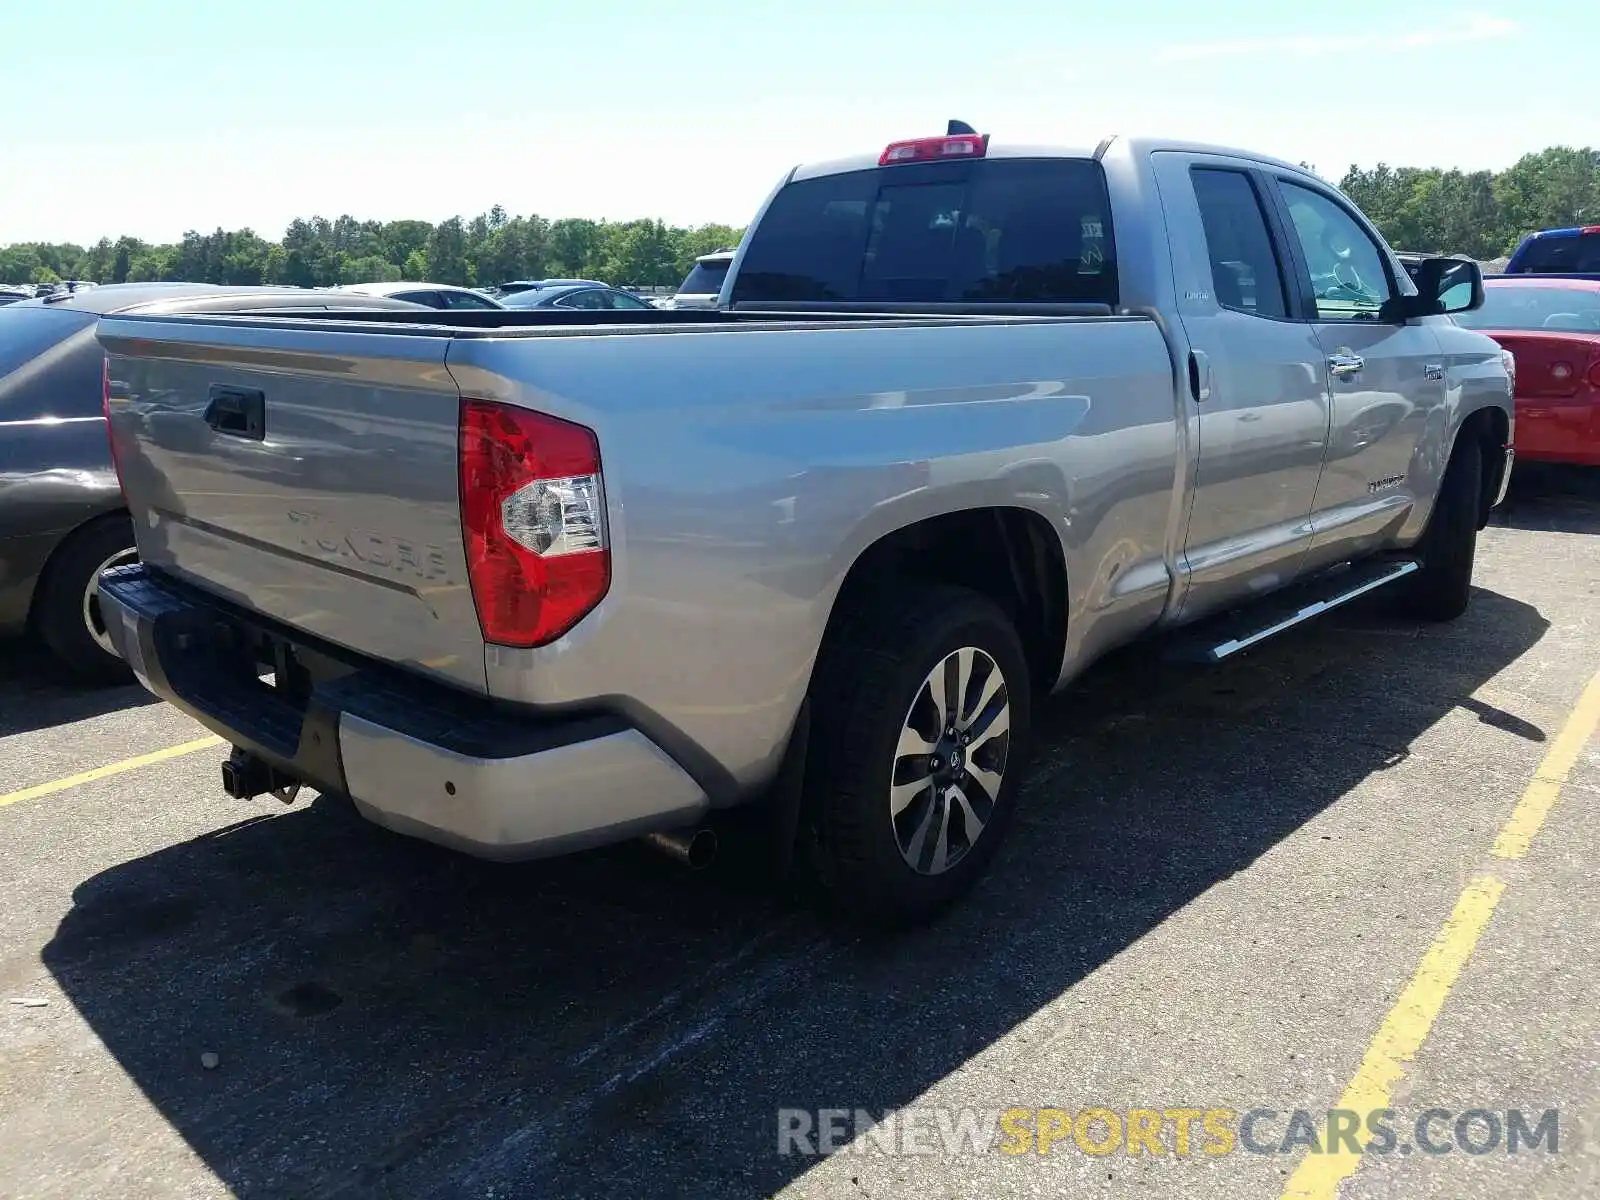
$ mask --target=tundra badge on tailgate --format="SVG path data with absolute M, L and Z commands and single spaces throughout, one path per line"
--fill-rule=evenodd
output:
M 334 530 L 319 513 L 302 510 L 290 510 L 287 514 L 291 523 L 298 528 L 300 547 L 320 557 L 351 560 L 367 567 L 431 582 L 449 582 L 447 562 L 443 547 L 388 537 L 368 530 Z

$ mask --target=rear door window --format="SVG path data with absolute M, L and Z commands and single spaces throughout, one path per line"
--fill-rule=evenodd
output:
M 900 302 L 1117 303 L 1117 279 L 1110 211 L 1102 168 L 1090 159 L 992 159 L 963 163 L 920 163 L 844 173 L 791 183 L 778 193 L 754 232 L 734 286 L 733 302 Z
M 1242 172 L 1223 169 L 1195 168 L 1191 174 L 1206 240 L 1216 300 L 1222 307 L 1260 316 L 1282 318 L 1288 313 L 1282 273 L 1261 204 L 1250 178 Z

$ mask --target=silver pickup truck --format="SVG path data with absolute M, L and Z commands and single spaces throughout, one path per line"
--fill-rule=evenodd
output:
M 1441 300 L 1444 259 L 1409 272 L 1339 191 L 1294 165 L 1215 147 L 1117 138 L 1084 150 L 998 144 L 957 131 L 787 173 L 745 236 L 715 311 L 374 314 L 364 317 L 109 317 L 100 324 L 113 443 L 143 563 L 106 574 L 100 595 L 117 646 L 144 684 L 234 743 L 223 781 L 232 796 L 342 793 L 376 823 L 490 858 L 523 858 L 637 837 L 702 862 L 718 829 L 759 829 L 785 866 L 791 855 L 841 912 L 871 921 L 921 919 L 962 893 L 989 863 L 1013 813 L 1034 704 L 1117 645 L 1179 626 L 1171 644 L 1215 660 L 1376 587 L 1387 588 L 1422 620 L 1453 619 L 1467 606 L 1476 535 L 1503 494 L 1512 461 L 1511 359 L 1445 314 L 1483 302 L 1476 267 Z

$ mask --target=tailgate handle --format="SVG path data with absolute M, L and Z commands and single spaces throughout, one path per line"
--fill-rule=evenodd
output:
M 218 433 L 255 440 L 264 440 L 265 428 L 265 400 L 263 391 L 219 385 L 212 385 L 209 391 L 209 400 L 204 416 L 206 423 Z

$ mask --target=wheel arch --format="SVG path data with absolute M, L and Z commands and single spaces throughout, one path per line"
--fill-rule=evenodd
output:
M 850 611 L 883 587 L 920 579 L 964 586 L 994 601 L 1013 620 L 1026 653 L 1030 676 L 1036 691 L 1048 691 L 1057 683 L 1063 664 L 1067 639 L 1068 579 L 1064 548 L 1047 518 L 1035 510 L 1018 506 L 993 505 L 956 510 L 920 519 L 880 536 L 856 557 L 842 581 L 824 635 L 825 643 L 833 633 L 842 612 Z
M 1504 409 L 1495 405 L 1485 405 L 1465 415 L 1457 427 L 1447 463 L 1458 453 L 1471 449 L 1481 455 L 1482 465 L 1478 528 L 1485 528 L 1496 499 L 1501 493 L 1502 475 L 1508 469 L 1505 452 L 1511 440 L 1511 419 Z
M 110 523 L 120 520 L 131 521 L 131 514 L 125 506 L 119 506 L 99 511 L 60 534 L 39 568 L 29 598 L 25 625 L 31 632 L 37 629 L 40 603 L 53 576 L 73 546 Z

